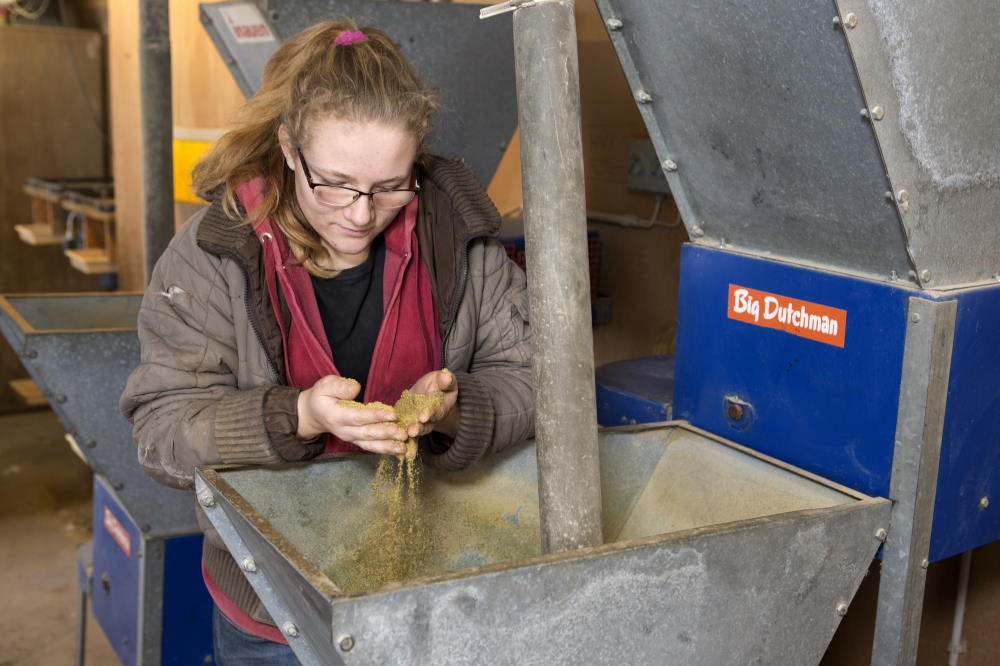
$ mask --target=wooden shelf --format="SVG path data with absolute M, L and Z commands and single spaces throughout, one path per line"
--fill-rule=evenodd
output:
M 29 224 L 25 225 L 15 225 L 15 229 L 22 242 L 35 246 L 57 245 L 62 243 L 63 239 L 63 235 L 54 233 L 50 226 L 46 224 Z
M 112 273 L 117 272 L 117 267 L 114 262 L 110 260 L 106 251 L 100 248 L 89 248 L 91 249 L 66 250 L 65 254 L 69 259 L 72 266 L 81 272 L 88 275 Z
M 9 385 L 27 407 L 37 407 L 46 406 L 48 403 L 41 390 L 33 380 L 29 379 L 16 379 L 9 381 Z

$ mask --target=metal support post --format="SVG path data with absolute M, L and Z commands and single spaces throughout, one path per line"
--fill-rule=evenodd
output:
M 147 284 L 153 267 L 173 236 L 174 222 L 173 164 L 172 159 L 172 95 L 169 23 L 169 9 L 167 0 L 140 0 L 140 37 L 139 48 L 142 149 L 143 224 L 144 236 L 144 271 Z
M 894 503 L 890 520 L 890 528 L 883 552 L 872 663 L 878 666 L 899 666 L 915 664 L 930 541 L 958 301 L 936 302 L 918 298 L 909 298 L 890 495 Z
M 579 78 L 573 1 L 545 0 L 514 9 L 513 25 L 519 117 L 528 281 L 537 397 L 536 428 L 542 544 L 543 552 L 561 551 L 602 544 L 601 501 L 595 395 L 584 180 L 580 118 Z

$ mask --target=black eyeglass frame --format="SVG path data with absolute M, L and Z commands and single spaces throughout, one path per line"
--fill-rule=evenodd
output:
M 337 208 L 345 208 L 351 206 L 363 195 L 369 197 L 370 204 L 373 208 L 381 210 L 392 210 L 402 208 L 409 204 L 412 199 L 398 206 L 390 206 L 386 207 L 377 205 L 373 195 L 389 192 L 411 192 L 415 197 L 420 191 L 419 184 L 415 183 L 413 188 L 396 188 L 389 190 L 382 190 L 367 192 L 342 185 L 334 185 L 323 183 L 316 183 L 312 181 L 311 174 L 300 147 L 296 147 L 297 153 L 307 184 L 310 188 L 316 201 L 322 205 Z M 328 203 L 315 194 L 318 187 L 333 187 L 354 192 L 354 196 L 349 202 L 342 204 Z

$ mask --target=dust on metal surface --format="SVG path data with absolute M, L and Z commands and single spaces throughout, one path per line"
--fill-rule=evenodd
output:
M 883 119 L 873 124 L 897 200 L 921 283 L 934 289 L 991 281 L 1000 267 L 1000 235 L 996 234 L 996 210 L 1000 204 L 1000 127 L 996 120 L 996 104 L 1000 83 L 1000 7 L 994 2 L 964 4 L 960 7 L 931 0 L 836 0 L 841 16 L 854 15 L 855 27 L 843 31 L 869 105 L 883 107 Z M 905 202 L 898 194 L 905 190 Z

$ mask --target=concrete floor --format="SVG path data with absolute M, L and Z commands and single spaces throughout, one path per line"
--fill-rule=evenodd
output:
M 91 519 L 91 476 L 88 468 L 72 451 L 64 438 L 64 429 L 51 410 L 38 410 L 25 413 L 0 416 L 0 535 L 0 656 L 0 666 L 48 666 L 75 663 L 79 597 L 75 568 L 76 546 L 90 539 Z M 88 610 L 86 663 L 93 666 L 120 663 Z

